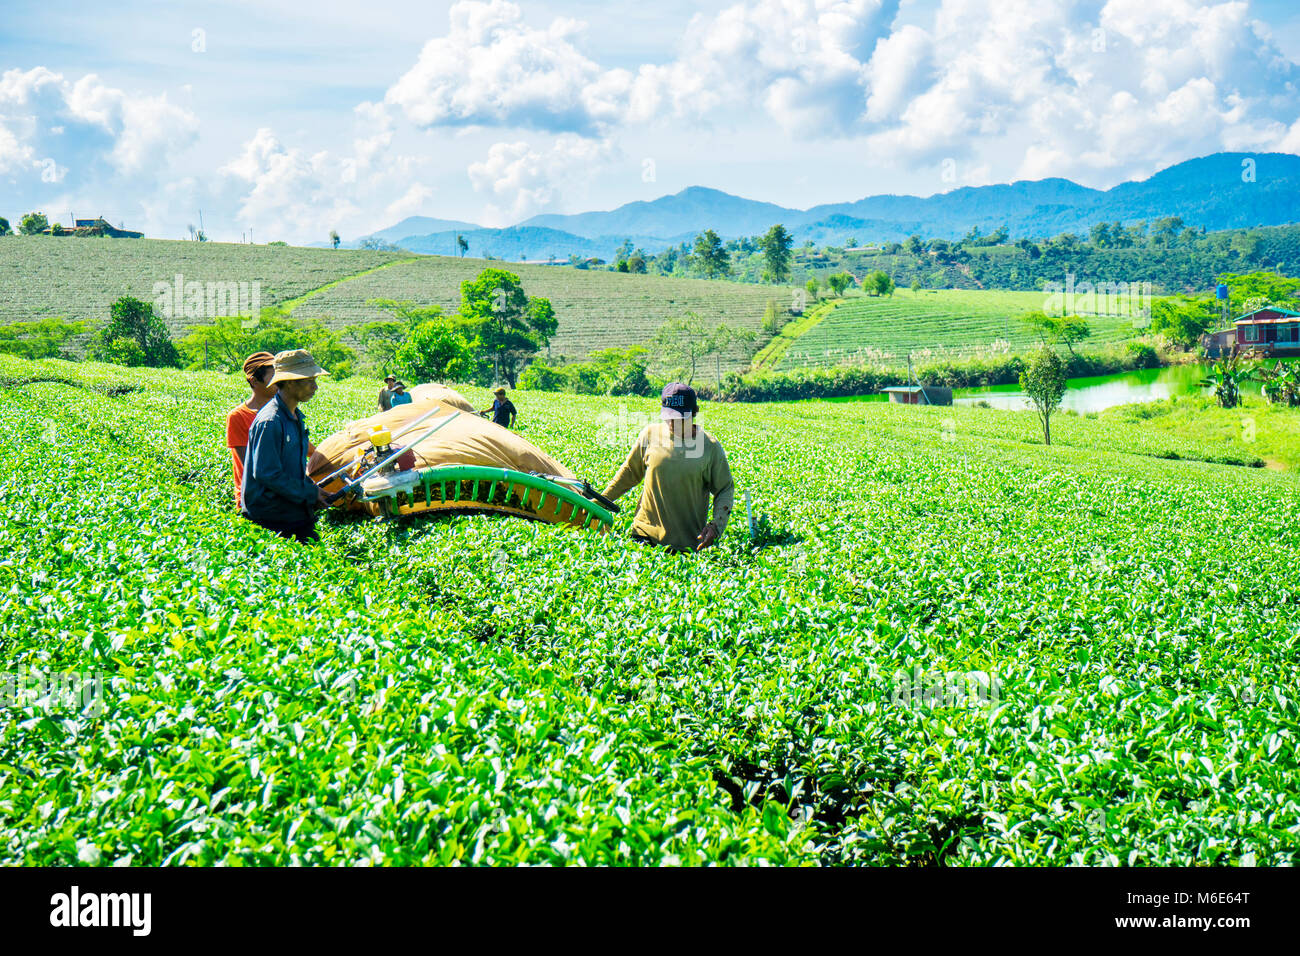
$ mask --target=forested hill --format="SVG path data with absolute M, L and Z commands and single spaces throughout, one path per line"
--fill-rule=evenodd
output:
M 1167 217 L 1146 228 L 1096 224 L 1083 239 L 1068 232 L 1044 241 L 992 242 L 993 237 L 971 237 L 958 241 L 913 239 L 856 251 L 834 247 L 797 253 L 793 278 L 800 283 L 812 275 L 822 280 L 835 272 L 848 271 L 858 279 L 876 269 L 888 273 L 899 287 L 916 283 L 926 288 L 1037 290 L 1046 282 L 1064 282 L 1071 273 L 1080 281 L 1151 282 L 1154 293 L 1203 292 L 1213 288 L 1215 277 L 1223 273 L 1275 270 L 1287 276 L 1300 272 L 1300 225 L 1203 232 L 1184 225 L 1177 217 Z M 761 255 L 736 256 L 738 275 L 756 281 L 761 266 Z
M 986 234 L 1005 226 L 1012 238 L 1044 239 L 1066 232 L 1085 234 L 1097 222 L 1133 223 L 1175 216 L 1194 229 L 1221 230 L 1300 222 L 1300 156 L 1281 153 L 1220 153 L 1175 164 L 1144 180 L 1123 183 L 1102 191 L 1059 178 L 957 188 L 930 196 L 878 195 L 801 210 L 736 196 L 714 188 L 695 186 L 649 201 L 630 202 L 609 211 L 538 215 L 506 229 L 485 229 L 472 224 L 413 218 L 374 235 L 413 251 L 454 253 L 456 235 L 469 229 L 472 253 L 516 259 L 568 259 L 569 255 L 611 258 L 624 240 L 650 254 L 678 245 L 711 228 L 726 240 L 762 234 L 773 224 L 782 223 L 800 244 L 841 245 L 850 242 L 902 241 L 912 234 L 954 240 L 976 228 Z

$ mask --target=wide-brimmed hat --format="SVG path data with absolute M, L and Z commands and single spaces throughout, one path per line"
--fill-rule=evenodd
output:
M 287 380 L 296 380 L 312 378 L 328 374 L 306 350 L 298 349 L 280 352 L 274 356 L 274 375 L 270 383 L 274 384 Z
M 395 380 L 393 386 L 394 389 L 398 389 L 405 390 L 405 384 L 400 380 Z

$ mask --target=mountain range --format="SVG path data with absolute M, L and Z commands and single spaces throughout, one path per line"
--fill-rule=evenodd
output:
M 414 252 L 457 255 L 456 236 L 463 235 L 469 243 L 469 255 L 516 260 L 567 260 L 570 255 L 610 259 L 625 240 L 651 254 L 692 239 L 710 227 L 725 239 L 763 234 L 773 224 L 782 222 L 800 244 L 809 240 L 818 245 L 901 240 L 915 233 L 927 238 L 958 239 L 974 227 L 986 234 L 1006 225 L 1013 237 L 1044 238 L 1064 232 L 1086 233 L 1093 223 L 1120 221 L 1126 223 L 1179 215 L 1186 225 L 1211 230 L 1300 222 L 1300 156 L 1280 153 L 1218 153 L 1172 165 L 1145 180 L 1125 182 L 1106 190 L 1097 190 L 1060 178 L 961 188 L 930 196 L 876 195 L 849 202 L 818 205 L 804 211 L 740 197 L 716 189 L 694 186 L 654 200 L 631 202 L 609 211 L 536 215 L 511 227 L 495 229 L 455 220 L 411 217 L 371 235 Z

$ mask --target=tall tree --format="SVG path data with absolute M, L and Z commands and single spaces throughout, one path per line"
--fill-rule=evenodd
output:
M 44 213 L 40 212 L 29 212 L 22 217 L 20 221 L 19 232 L 25 235 L 31 235 L 38 234 L 49 228 L 48 220 Z
M 731 271 L 730 259 L 720 238 L 714 230 L 709 229 L 697 236 L 695 241 L 693 258 L 696 268 L 708 278 L 729 275 Z
M 469 248 L 469 241 L 462 235 L 458 234 L 456 240 L 461 258 L 465 255 Z
M 710 329 L 696 312 L 687 312 L 683 317 L 668 320 L 656 332 L 654 343 L 664 362 L 685 378 L 686 384 L 691 384 L 698 370 L 700 362 L 710 354 L 719 353 L 740 336 L 753 334 L 733 330 L 722 323 Z
M 340 242 L 340 236 L 337 230 L 331 230 L 329 236 L 330 241 L 334 249 L 338 249 Z
M 1074 346 L 1091 336 L 1091 328 L 1083 316 L 1073 315 L 1063 316 L 1049 315 L 1041 311 L 1034 311 L 1024 315 L 1021 319 L 1037 333 L 1043 345 L 1063 344 L 1074 355 Z
M 480 384 L 485 372 L 485 362 L 475 354 L 474 343 L 465 336 L 463 329 L 446 319 L 434 317 L 419 322 L 407 329 L 403 340 L 396 349 L 392 358 L 392 368 L 395 373 L 418 382 L 447 382 Z
M 1197 345 L 1201 336 L 1214 326 L 1219 318 L 1219 313 L 1211 297 L 1174 296 L 1155 299 L 1151 304 L 1151 332 L 1164 336 L 1186 349 Z
M 828 275 L 826 281 L 832 292 L 837 297 L 842 297 L 846 289 L 854 283 L 854 279 L 851 273 L 845 272 Z
M 879 296 L 888 295 L 892 296 L 895 287 L 893 279 L 884 270 L 877 270 L 864 277 L 863 288 L 869 290 L 874 294 Z
M 792 255 L 793 238 L 782 224 L 775 224 L 760 239 L 758 244 L 763 254 L 766 272 L 771 281 L 784 282 L 789 278 Z
M 1050 418 L 1059 407 L 1066 388 L 1066 366 L 1060 355 L 1050 348 L 1043 348 L 1034 357 L 1028 369 L 1020 374 L 1020 383 L 1042 423 L 1045 444 L 1050 446 Z
M 517 275 L 501 269 L 491 268 L 484 270 L 476 279 L 464 281 L 461 286 L 462 300 L 457 314 L 460 323 L 467 327 L 493 361 L 498 382 L 503 376 L 514 388 L 521 365 L 547 344 L 557 328 L 557 321 L 549 299 L 527 297 Z

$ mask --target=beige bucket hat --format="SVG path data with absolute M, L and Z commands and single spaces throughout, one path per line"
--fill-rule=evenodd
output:
M 275 355 L 274 362 L 274 374 L 270 384 L 274 384 L 287 380 L 312 378 L 330 374 L 319 366 L 310 353 L 301 349 L 283 351 Z

